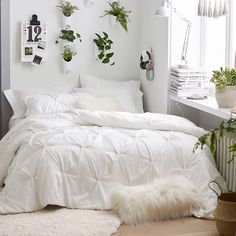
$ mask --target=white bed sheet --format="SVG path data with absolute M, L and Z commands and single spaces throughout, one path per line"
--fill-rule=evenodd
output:
M 149 183 L 156 178 L 179 175 L 183 175 L 194 183 L 199 194 L 204 195 L 208 204 L 208 208 L 197 213 L 200 217 L 210 216 L 216 205 L 216 196 L 208 187 L 209 182 L 220 177 L 207 150 L 199 150 L 193 154 L 193 147 L 198 138 L 205 132 L 186 119 L 174 116 L 148 113 L 142 114 L 137 114 L 113 112 L 94 112 L 79 110 L 72 110 L 65 113 L 43 114 L 29 117 L 18 122 L 12 128 L 0 143 L 0 187 L 6 184 L 0 195 L 0 214 L 27 212 L 39 210 L 50 204 L 65 206 L 71 208 L 102 209 L 110 209 L 110 196 L 115 187 L 121 185 L 135 185 Z

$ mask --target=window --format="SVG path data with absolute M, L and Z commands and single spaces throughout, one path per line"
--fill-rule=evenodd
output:
M 172 2 L 183 15 L 192 22 L 192 26 L 190 36 L 188 52 L 187 57 L 191 64 L 196 66 L 200 65 L 205 67 L 211 71 L 223 66 L 234 67 L 236 47 L 236 0 L 228 0 L 230 11 L 228 15 L 223 17 L 215 18 L 201 17 L 197 16 L 197 9 L 199 0 L 191 0 L 187 1 L 179 0 L 172 0 Z M 172 14 L 172 65 L 176 64 L 180 61 L 181 52 L 186 25 L 174 14 Z
M 229 4 L 230 10 L 229 14 L 226 16 L 220 17 L 216 19 L 203 17 L 202 22 L 201 31 L 203 35 L 203 42 L 201 50 L 202 57 L 201 64 L 202 65 L 212 70 L 218 69 L 220 66 L 234 67 L 235 56 L 236 46 L 235 40 L 236 40 L 235 30 L 236 24 L 235 25 L 236 19 L 236 7 L 235 0 L 229 0 Z

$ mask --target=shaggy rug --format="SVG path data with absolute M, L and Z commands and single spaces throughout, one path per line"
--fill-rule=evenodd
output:
M 100 211 L 69 209 L 55 207 L 51 207 L 44 210 L 32 213 L 19 214 L 11 215 L 4 215 L 0 216 L 0 236 L 109 236 L 113 233 L 116 232 L 120 225 L 120 221 L 119 218 L 110 212 L 106 211 Z

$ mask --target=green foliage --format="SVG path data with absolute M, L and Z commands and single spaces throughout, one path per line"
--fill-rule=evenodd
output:
M 66 62 L 70 62 L 72 60 L 73 56 L 75 56 L 77 53 L 75 49 L 71 46 L 70 45 L 66 45 L 65 47 L 64 45 L 63 58 Z
M 194 148 L 194 152 L 200 147 L 202 150 L 205 144 L 209 144 L 210 150 L 213 155 L 214 155 L 216 151 L 217 135 L 218 134 L 219 134 L 221 138 L 222 138 L 225 133 L 231 133 L 236 134 L 236 118 L 232 118 L 227 121 L 225 121 L 221 122 L 220 126 L 216 128 L 212 129 L 206 134 L 199 138 L 197 143 L 195 144 Z M 234 159 L 236 152 L 236 143 L 229 147 L 229 151 L 233 153 L 233 159 L 228 161 L 230 162 Z
M 125 7 L 121 6 L 119 2 L 118 1 L 114 1 L 110 3 L 109 4 L 110 8 L 109 10 L 105 10 L 105 13 L 102 17 L 109 15 L 113 16 L 117 19 L 115 20 L 118 21 L 126 32 L 128 32 L 128 26 L 127 26 L 129 19 L 129 14 L 132 12 L 127 10 L 126 11 Z
M 62 12 L 63 13 L 65 17 L 69 17 L 73 14 L 78 10 L 80 9 L 76 6 L 71 4 L 70 2 L 66 1 L 65 3 L 58 6 L 56 7 L 61 8 Z
M 78 41 L 82 42 L 81 37 L 82 36 L 78 33 L 75 33 L 74 31 L 67 28 L 62 30 L 61 30 L 60 34 L 57 39 L 56 42 L 57 45 L 59 43 L 59 39 L 68 41 L 69 42 L 74 42 L 76 40 L 80 40 Z
M 97 47 L 99 51 L 98 58 L 103 64 L 109 64 L 111 60 L 114 55 L 114 52 L 110 52 L 110 51 L 112 48 L 113 41 L 109 38 L 109 35 L 105 32 L 103 32 L 103 36 L 97 33 L 94 35 L 98 36 L 93 40 Z M 116 63 L 114 62 L 110 64 L 112 66 Z
M 235 69 L 231 69 L 227 68 L 223 69 L 221 66 L 220 70 L 213 71 L 213 77 L 211 81 L 211 82 L 215 83 L 216 87 L 216 89 L 218 92 L 222 92 L 224 91 L 226 86 L 235 86 L 236 84 L 236 71 Z

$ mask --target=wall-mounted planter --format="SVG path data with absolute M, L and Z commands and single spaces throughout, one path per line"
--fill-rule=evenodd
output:
M 65 74 L 69 74 L 67 73 L 71 72 L 72 68 L 72 60 L 68 62 L 63 59 L 63 73 Z
M 71 24 L 71 17 L 65 17 L 63 14 L 63 28 L 70 28 Z
M 117 27 L 119 23 L 117 21 L 115 16 L 110 16 L 110 26 L 113 28 L 117 28 Z
M 95 0 L 84 0 L 84 3 L 86 7 L 91 7 L 95 4 Z

